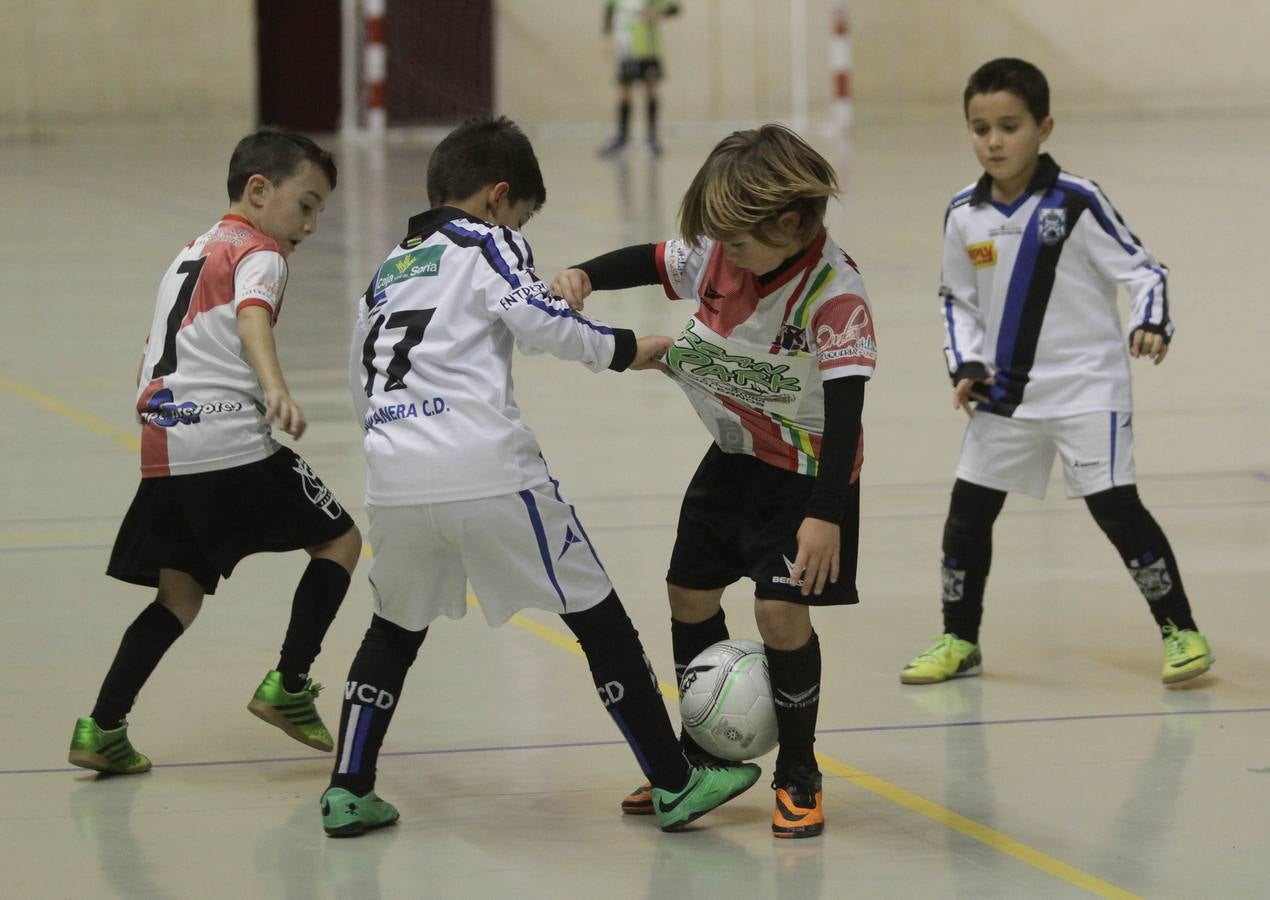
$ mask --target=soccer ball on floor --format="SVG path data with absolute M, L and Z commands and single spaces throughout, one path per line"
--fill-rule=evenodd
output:
M 762 643 L 745 640 L 726 640 L 708 647 L 685 668 L 680 685 L 681 720 L 688 734 L 705 750 L 721 759 L 736 761 L 754 759 L 770 751 L 778 742 L 777 726 L 766 657 Z

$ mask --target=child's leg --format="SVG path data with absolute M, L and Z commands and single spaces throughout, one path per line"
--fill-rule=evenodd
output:
M 729 639 L 729 634 L 721 601 L 724 589 L 694 590 L 667 583 L 672 618 L 671 627 L 676 690 L 681 685 L 685 669 L 694 658 L 711 645 Z M 686 731 L 681 731 L 680 739 L 685 751 L 692 760 L 718 762 L 689 736 Z
M 755 598 L 756 620 L 764 643 L 776 712 L 779 738 L 779 751 L 775 769 L 778 775 L 804 766 L 814 772 L 817 768 L 813 748 L 820 692 L 821 656 L 818 638 L 812 627 L 809 606 L 787 601 Z
M 943 613 L 943 630 L 973 644 L 977 644 L 983 611 L 983 598 L 992 555 L 992 529 L 1008 495 L 1004 492 L 957 479 L 954 484 L 942 541 Z
M 582 612 L 563 614 L 561 619 L 577 637 L 586 656 L 599 696 L 633 751 L 642 770 L 653 786 L 673 792 L 681 790 L 688 781 L 688 765 L 672 727 L 653 672 L 637 633 L 616 593 L 612 592 L 599 604 Z
M 102 685 L 91 715 L 101 729 L 110 730 L 118 727 L 131 709 L 140 691 L 165 653 L 197 616 L 204 596 L 203 588 L 195 579 L 186 573 L 171 569 L 160 569 L 157 599 L 143 610 L 125 632 L 112 665 Z
M 648 79 L 643 82 L 646 96 L 647 126 L 647 137 L 649 142 L 654 145 L 658 144 L 657 130 L 658 104 L 657 83 L 656 79 Z
M 311 558 L 294 594 L 290 619 L 276 670 L 282 674 L 284 688 L 292 694 L 303 689 L 308 671 L 320 651 L 322 641 L 337 613 L 350 585 L 351 575 L 360 557 L 362 542 L 360 531 L 354 526 L 334 540 L 305 549 Z
M 1086 496 L 1085 501 L 1096 522 L 1114 545 L 1148 603 L 1151 613 L 1162 630 L 1171 624 L 1180 630 L 1197 630 L 1173 552 L 1162 530 L 1142 503 L 1135 485 L 1124 485 Z
M 427 634 L 427 630 L 410 631 L 376 615 L 366 633 L 348 674 L 341 714 L 336 762 L 330 783 L 331 787 L 343 788 L 359 797 L 374 789 L 377 759 L 407 675 Z

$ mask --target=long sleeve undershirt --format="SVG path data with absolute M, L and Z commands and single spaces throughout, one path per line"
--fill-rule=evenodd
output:
M 842 521 L 861 431 L 861 422 L 866 378 L 861 375 L 824 380 L 825 421 L 816 483 L 806 511 L 806 515 L 838 524 Z M 661 283 L 656 261 L 656 244 L 640 244 L 618 249 L 593 258 L 575 266 L 588 274 L 593 290 L 615 290 Z M 774 279 L 802 255 L 801 251 L 776 269 L 759 278 L 760 282 Z

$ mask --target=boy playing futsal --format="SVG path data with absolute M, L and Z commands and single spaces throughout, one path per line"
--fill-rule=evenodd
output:
M 755 582 L 754 611 L 768 661 L 779 732 L 772 831 L 779 838 L 807 838 L 823 831 L 822 779 L 813 751 L 821 678 L 821 648 L 811 622 L 810 607 L 855 604 L 864 387 L 875 366 L 877 352 L 871 311 L 857 264 L 828 237 L 823 222 L 828 199 L 838 193 L 835 173 L 827 161 L 793 132 L 777 124 L 731 134 L 714 148 L 682 199 L 679 239 L 613 251 L 560 273 L 552 285 L 577 308 L 591 291 L 660 283 L 670 299 L 694 300 L 697 308 L 666 357 L 671 370 L 714 439 L 685 493 L 667 579 L 674 658 L 678 675 L 699 652 L 729 635 L 720 601 L 725 587 L 746 576 Z M 628 796 L 622 810 L 635 815 L 651 811 L 646 785 Z M 682 738 L 690 759 L 710 759 L 685 733 Z
M 279 365 L 272 330 L 281 309 L 290 255 L 312 232 L 337 179 L 332 156 L 303 135 L 263 128 L 239 141 L 230 160 L 228 180 L 229 210 L 211 230 L 187 243 L 162 279 L 138 378 L 137 413 L 141 423 L 141 484 L 116 538 L 107 573 L 123 581 L 158 588 L 157 597 L 126 630 L 90 716 L 77 720 L 69 752 L 70 763 L 108 773 L 130 774 L 147 771 L 152 764 L 130 744 L 125 718 L 159 660 L 196 618 L 205 596 L 248 554 L 304 549 L 311 558 L 295 592 L 290 620 L 276 669 L 267 674 L 248 706 L 254 714 L 315 749 L 330 750 L 333 743 L 313 704 L 319 689 L 306 675 L 342 601 L 361 550 L 361 535 L 350 517 L 302 458 L 272 439 L 271 423 L 298 440 L 306 428 L 304 413 L 291 396 Z
M 579 639 L 600 697 L 651 781 L 654 810 L 662 830 L 676 830 L 749 788 L 759 778 L 758 766 L 690 768 L 678 744 L 641 643 L 571 504 L 564 498 L 512 396 L 512 347 L 581 362 L 592 371 L 648 368 L 670 343 L 669 338 L 645 337 L 580 318 L 535 275 L 531 248 L 519 231 L 546 200 L 542 176 L 530 142 L 513 122 L 502 119 L 473 119 L 453 131 L 434 149 L 426 171 L 430 209 L 412 218 L 402 241 L 390 251 L 359 303 L 350 361 L 351 386 L 365 432 L 374 614 L 347 678 L 335 770 L 320 803 L 324 829 L 331 836 L 350 836 L 397 821 L 398 811 L 374 792 L 377 758 L 409 670 L 436 616 L 463 617 L 469 579 L 488 624 L 498 627 L 524 607 L 556 612 Z
M 969 78 L 962 106 L 983 177 L 954 196 L 946 214 L 941 293 L 946 334 L 944 350 L 954 389 L 953 404 L 969 416 L 943 537 L 943 634 L 900 672 L 903 684 L 927 684 L 980 673 L 979 631 L 992 548 L 992 527 L 1010 491 L 1043 498 L 1055 453 L 1061 457 L 1068 496 L 1083 498 L 1095 521 L 1113 544 L 1144 597 L 1163 638 L 1163 682 L 1172 685 L 1209 670 L 1215 659 L 1194 621 L 1173 551 L 1159 525 L 1140 501 L 1135 482 L 1129 357 L 1164 361 L 1173 333 L 1165 268 L 1127 227 L 1095 182 L 1064 172 L 1040 147 L 1053 130 L 1047 81 L 1035 65 L 1006 57 L 986 63 Z M 1127 343 L 1116 307 L 1117 285 L 1124 285 L 1132 300 Z

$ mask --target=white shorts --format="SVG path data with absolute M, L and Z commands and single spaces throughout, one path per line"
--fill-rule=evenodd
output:
M 1067 497 L 1083 497 L 1118 486 L 1136 483 L 1131 413 L 1097 412 L 1055 419 L 1021 419 L 980 412 L 971 419 L 965 433 L 956 474 L 958 478 L 986 487 L 1044 498 L 1056 449 L 1062 460 Z
M 441 614 L 457 620 L 467 612 L 467 584 L 469 580 L 489 626 L 500 626 L 523 608 L 538 608 L 561 614 L 587 610 L 606 598 L 613 587 L 570 503 L 561 496 L 555 481 L 515 493 L 481 499 L 400 507 L 370 506 L 370 543 L 374 556 L 369 577 L 376 615 L 412 632 L 422 630 Z

